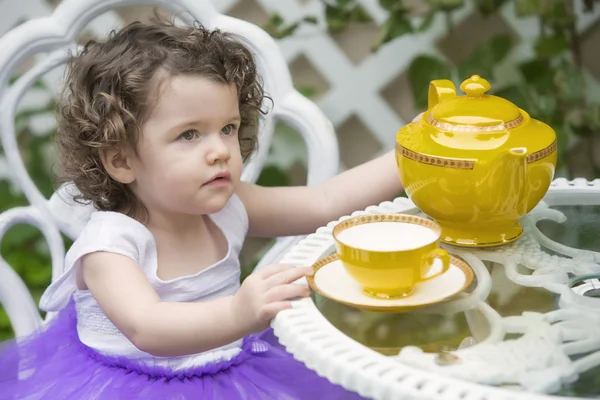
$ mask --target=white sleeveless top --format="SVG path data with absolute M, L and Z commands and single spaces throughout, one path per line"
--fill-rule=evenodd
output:
M 163 301 L 172 302 L 196 302 L 213 300 L 221 297 L 235 294 L 239 288 L 240 273 L 239 254 L 248 229 L 248 218 L 243 204 L 235 193 L 223 209 L 209 216 L 227 239 L 228 249 L 226 256 L 215 264 L 195 274 L 165 281 L 157 277 L 157 249 L 153 235 L 143 224 L 121 213 L 99 211 L 92 213 L 89 221 L 66 255 L 64 274 L 47 288 L 40 301 L 40 308 L 46 311 L 59 311 L 67 305 L 73 296 L 77 312 L 77 331 L 81 342 L 103 354 L 125 356 L 151 366 L 163 366 L 176 370 L 218 361 L 230 359 L 239 353 L 241 348 L 241 340 L 219 348 L 199 354 L 170 358 L 154 356 L 139 350 L 119 331 L 105 315 L 89 290 L 77 290 L 75 272 L 78 262 L 84 255 L 99 251 L 113 252 L 129 257 L 141 267 L 149 282 Z

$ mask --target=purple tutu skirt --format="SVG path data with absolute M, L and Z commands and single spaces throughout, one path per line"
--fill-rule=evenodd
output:
M 321 377 L 293 358 L 278 342 L 271 330 L 246 338 L 241 352 L 231 360 L 209 364 L 185 370 L 175 371 L 162 367 L 148 367 L 125 358 L 104 356 L 81 343 L 77 337 L 75 308 L 72 302 L 39 332 L 18 341 L 0 342 L 0 400 L 123 400 L 146 399 L 175 400 L 208 399 L 212 400 L 295 399 L 328 400 L 363 399 L 357 394 L 351 393 Z

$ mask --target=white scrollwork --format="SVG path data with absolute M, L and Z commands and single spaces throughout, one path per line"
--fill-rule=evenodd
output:
M 597 299 L 582 296 L 571 289 L 572 275 L 599 273 L 599 253 L 567 247 L 545 237 L 535 224 L 546 218 L 561 223 L 567 222 L 565 215 L 547 205 L 600 205 L 600 182 L 556 180 L 543 203 L 522 220 L 525 234 L 516 243 L 492 250 L 450 249 L 452 253 L 466 260 L 474 269 L 478 284 L 473 291 L 423 311 L 480 313 L 489 323 L 489 334 L 483 339 L 466 338 L 456 351 L 437 354 L 428 354 L 415 347 L 404 348 L 398 356 L 386 357 L 345 336 L 322 315 L 312 301 L 307 299 L 293 302 L 293 308 L 280 313 L 272 323 L 276 336 L 294 356 L 330 380 L 367 397 L 379 400 L 411 398 L 469 399 L 474 400 L 527 399 L 558 399 L 547 395 L 577 380 L 582 373 L 600 365 L 600 307 Z M 499 277 L 522 286 L 549 290 L 558 299 L 555 310 L 546 313 L 526 312 L 516 316 L 503 317 L 486 302 L 493 288 L 490 271 L 484 262 L 493 262 L 491 271 L 495 279 Z M 299 265 L 310 265 L 333 251 L 334 247 L 331 230 L 339 221 L 333 221 L 296 245 L 281 261 Z M 398 212 L 418 214 L 419 210 L 408 199 L 397 199 L 353 214 Z
M 525 231 L 522 237 L 515 243 L 493 250 L 475 250 L 474 253 L 482 260 L 496 262 L 504 265 L 508 278 L 520 285 L 531 287 L 543 287 L 548 290 L 558 293 L 562 293 L 561 287 L 567 284 L 570 279 L 569 274 L 577 276 L 600 273 L 600 267 L 598 253 L 570 248 L 551 240 L 544 236 L 535 224 L 542 219 L 549 219 L 559 222 L 565 222 L 566 218 L 563 214 L 542 204 L 528 216 L 523 217 L 522 222 Z M 524 274 L 517 271 L 519 265 L 531 270 L 532 274 Z M 563 255 L 552 255 L 547 253 L 544 248 Z
M 529 392 L 551 393 L 570 383 L 576 381 L 581 373 L 600 365 L 600 301 L 582 296 L 572 291 L 569 285 L 573 276 L 600 275 L 599 253 L 571 248 L 553 241 L 545 236 L 536 226 L 536 222 L 547 219 L 562 223 L 566 222 L 566 216 L 542 203 L 522 220 L 525 232 L 521 239 L 514 243 L 498 249 L 471 251 L 478 259 L 502 264 L 506 277 L 521 286 L 540 287 L 562 296 L 558 309 L 545 314 L 526 312 L 519 316 L 501 318 L 505 333 L 521 335 L 516 339 L 491 341 L 439 354 L 427 354 L 415 347 L 404 348 L 397 357 L 399 361 L 431 371 L 489 385 L 515 385 Z M 533 272 L 529 274 L 519 272 L 519 266 Z M 562 255 L 549 255 L 545 248 Z M 574 360 L 571 356 L 580 356 L 585 355 Z
M 507 333 L 523 335 L 516 339 L 475 345 L 452 352 L 437 354 L 427 354 L 414 347 L 404 348 L 398 356 L 398 360 L 411 365 L 463 379 L 491 385 L 516 385 L 529 392 L 553 393 L 564 385 L 576 381 L 581 373 L 600 364 L 598 356 L 600 352 L 600 312 L 580 311 L 563 313 L 559 310 L 548 314 L 532 313 L 524 313 L 520 316 L 503 318 L 503 323 Z M 570 356 L 590 352 L 588 356 L 572 361 Z

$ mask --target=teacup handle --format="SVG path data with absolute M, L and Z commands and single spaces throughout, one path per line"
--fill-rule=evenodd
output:
M 429 265 L 433 264 L 434 260 L 439 258 L 441 260 L 443 265 L 441 270 L 433 275 L 425 277 L 421 280 L 426 281 L 436 277 L 444 273 L 449 269 L 450 263 L 450 256 L 446 250 L 440 248 L 436 248 L 429 253 L 428 259 Z

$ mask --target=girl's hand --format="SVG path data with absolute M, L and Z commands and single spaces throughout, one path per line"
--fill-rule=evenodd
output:
M 271 319 L 280 311 L 291 307 L 290 299 L 309 296 L 310 290 L 307 286 L 292 283 L 301 278 L 312 274 L 312 267 L 294 267 L 287 265 L 275 265 L 268 266 L 249 276 L 244 280 L 240 289 L 233 298 L 232 305 L 234 317 L 244 328 L 248 333 L 259 332 L 267 328 Z

